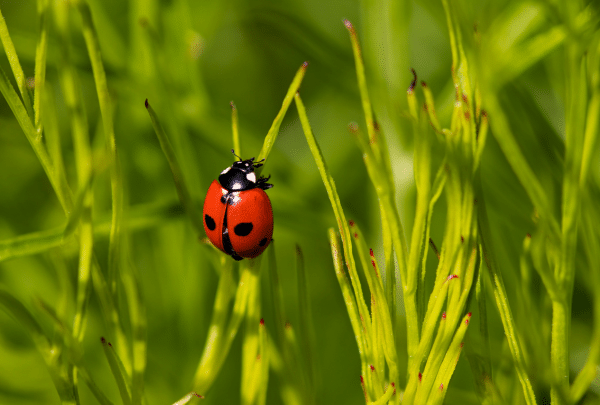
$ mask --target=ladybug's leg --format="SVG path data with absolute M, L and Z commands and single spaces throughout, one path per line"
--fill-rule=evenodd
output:
M 244 259 L 234 251 L 230 240 L 227 222 L 227 209 L 229 205 L 229 201 L 232 197 L 230 193 L 225 196 L 226 200 L 226 206 L 223 224 L 222 242 L 224 251 L 233 258 L 237 261 Z

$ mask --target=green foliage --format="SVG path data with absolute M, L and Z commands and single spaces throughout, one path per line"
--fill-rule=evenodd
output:
M 376 0 L 323 5 L 315 0 L 275 2 L 38 1 L 34 4 L 0 3 L 0 94 L 0 301 L 0 403 L 23 404 L 173 404 L 202 403 L 284 404 L 597 403 L 600 399 L 597 371 L 600 366 L 600 202 L 598 137 L 600 110 L 600 10 L 594 2 L 462 1 L 385 2 Z M 207 185 L 232 161 L 231 148 L 240 156 L 266 160 L 258 171 L 273 175 L 274 241 L 261 257 L 237 262 L 213 248 L 204 235 L 201 208 Z

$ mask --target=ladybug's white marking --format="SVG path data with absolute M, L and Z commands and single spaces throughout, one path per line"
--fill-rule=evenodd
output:
M 228 167 L 221 172 L 221 174 L 224 174 L 228 172 L 231 168 L 231 167 L 232 166 Z
M 247 180 L 249 180 L 251 182 L 256 183 L 256 176 L 254 172 L 251 172 L 246 175 Z
M 241 199 L 239 195 L 241 193 L 237 192 L 233 192 L 235 193 L 232 193 L 233 199 L 232 197 L 231 204 L 233 205 L 237 204 Z
M 239 190 L 243 188 L 243 184 L 239 182 L 234 182 L 231 187 L 232 190 Z
M 221 191 L 222 191 L 222 195 L 224 195 L 228 193 L 228 192 L 229 191 L 224 188 L 222 188 Z

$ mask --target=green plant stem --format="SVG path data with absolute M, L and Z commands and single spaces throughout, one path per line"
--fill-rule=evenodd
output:
M 0 241 L 0 262 L 13 258 L 38 254 L 49 250 L 56 247 L 62 246 L 68 243 L 75 229 L 74 227 L 69 231 L 65 231 L 65 227 L 58 227 L 53 229 L 22 235 L 6 240 Z M 141 204 L 130 209 L 128 221 L 130 231 L 146 229 L 157 226 L 168 219 L 178 217 L 182 212 L 181 206 L 173 202 L 166 204 Z M 92 227 L 94 232 L 95 237 L 105 237 L 110 234 L 111 223 L 110 219 L 101 219 L 94 222 Z
M 371 318 L 365 302 L 357 271 L 352 249 L 350 232 L 348 226 L 335 185 L 334 181 L 330 174 L 325 162 L 321 151 L 310 126 L 304 105 L 299 95 L 300 94 L 296 94 L 295 99 L 302 127 L 310 149 L 318 168 L 335 215 L 342 242 L 345 259 L 353 289 L 364 334 L 363 338 L 365 342 L 365 349 L 369 354 L 372 346 L 371 341 Z
M 566 301 L 559 301 L 557 300 L 552 302 L 552 331 L 551 354 L 551 365 L 553 372 L 553 381 L 551 393 L 552 404 L 564 404 L 569 393 L 569 375 L 568 342 L 568 335 L 570 319 L 570 307 Z
M 391 191 L 389 183 L 386 179 L 385 169 L 377 162 L 373 151 L 367 142 L 367 140 L 358 133 L 355 133 L 359 147 L 363 153 L 363 157 L 370 179 L 374 186 L 379 199 L 380 206 L 385 213 L 386 223 L 389 228 L 394 247 L 398 260 L 399 271 L 402 284 L 407 327 L 407 349 L 409 356 L 409 360 L 413 356 L 417 348 L 419 340 L 419 333 L 416 296 L 416 287 L 417 277 L 408 274 L 406 262 L 406 256 L 407 248 L 404 233 Z
M 479 230 L 481 237 L 481 247 L 494 290 L 494 295 L 510 350 L 515 364 L 515 368 L 522 387 L 525 400 L 527 405 L 536 405 L 535 395 L 527 371 L 521 342 L 516 331 L 516 327 L 504 285 L 501 273 L 497 269 L 493 251 L 491 249 L 491 236 L 485 203 L 481 189 L 480 181 L 478 177 L 475 183 L 479 190 L 477 200 L 479 224 Z
M 266 136 L 260 152 L 256 160 L 259 161 L 267 158 L 277 137 L 283 119 L 296 93 L 298 92 L 308 66 L 308 62 L 304 62 L 297 72 L 283 100 L 281 108 L 273 122 Z M 259 175 L 261 169 L 257 169 L 257 175 Z
M 195 392 L 191 392 L 187 394 L 182 398 L 174 403 L 172 404 L 175 405 L 185 405 L 194 398 L 204 399 L 204 397 L 200 395 Z
M 258 269 L 260 265 L 260 258 L 244 263 L 238 285 L 232 312 L 225 328 L 227 306 L 230 299 L 233 280 L 228 265 L 224 267 L 215 300 L 215 305 L 203 354 L 194 378 L 194 391 L 204 393 L 208 391 L 218 374 L 226 358 L 238 330 L 240 324 L 245 315 L 248 308 L 248 300 L 254 289 L 258 288 Z M 232 259 L 224 258 L 229 261 Z
M 197 208 L 192 198 L 176 155 L 167 135 L 159 121 L 157 116 L 147 99 L 145 105 L 149 114 L 154 129 L 164 154 L 167 159 L 173 178 L 179 199 L 190 219 L 196 233 L 199 238 L 203 237 L 205 233 L 202 219 L 199 217 Z
M 147 347 L 147 332 L 146 309 L 141 291 L 139 287 L 139 274 L 132 260 L 131 260 L 123 266 L 125 270 L 121 277 L 128 305 L 129 315 L 132 331 L 132 362 L 131 393 L 132 405 L 141 405 L 142 403 L 144 388 L 144 375 L 146 367 Z
M 106 139 L 107 148 L 109 152 L 111 164 L 112 223 L 109 244 L 109 274 L 108 281 L 114 295 L 116 290 L 117 271 L 121 245 L 120 238 L 123 210 L 123 180 L 116 143 L 112 114 L 113 114 L 106 76 L 101 56 L 97 33 L 94 27 L 89 6 L 84 0 L 76 0 L 76 5 L 82 20 L 82 30 L 92 67 Z
M 232 100 L 230 103 L 232 115 L 232 125 L 233 147 L 234 150 L 237 155 L 242 156 L 241 146 L 240 141 L 238 126 L 239 119 L 238 118 L 238 112 L 235 105 Z
M 487 107 L 493 118 L 491 125 L 496 139 L 514 172 L 525 189 L 534 206 L 539 213 L 540 217 L 548 219 L 552 232 L 557 235 L 560 233 L 558 225 L 550 210 L 546 195 L 539 181 L 530 167 L 520 149 L 511 130 L 506 116 L 501 107 L 496 95 L 490 92 L 485 97 Z
M 123 374 L 121 369 L 119 365 L 119 360 L 111 344 L 103 338 L 101 338 L 101 342 L 112 373 L 114 377 L 116 382 L 122 399 L 123 405 L 131 405 L 131 398 L 128 387 L 126 382 L 126 378 Z
M 305 382 L 305 404 L 315 404 L 315 382 L 317 381 L 316 374 L 317 371 L 315 361 L 315 338 L 314 325 L 311 307 L 309 290 L 304 261 L 304 256 L 300 247 L 296 244 L 296 268 L 298 284 L 298 297 L 300 313 L 300 338 L 303 366 L 303 374 Z
M 85 321 L 87 304 L 90 297 L 90 284 L 89 286 L 93 253 L 93 232 L 91 200 L 91 191 L 88 191 L 87 203 L 83 213 L 79 230 L 79 259 L 78 280 L 76 304 L 76 310 L 73 327 L 73 332 L 79 341 L 83 341 L 85 330 Z
M 600 241 L 597 233 L 595 229 L 598 215 L 597 209 L 592 212 L 595 202 L 586 195 L 582 205 L 589 207 L 582 216 L 583 243 L 590 268 L 592 272 L 592 282 L 589 289 L 593 297 L 593 325 L 592 336 L 590 340 L 590 349 L 588 357 L 584 366 L 573 382 L 570 391 L 570 398 L 571 403 L 578 403 L 589 388 L 597 374 L 597 368 L 600 363 L 600 345 L 596 344 L 600 339 L 600 259 L 597 253 L 600 246 Z
M 0 90 L 31 145 L 47 176 L 67 217 L 69 217 L 73 208 L 72 195 L 65 177 L 55 170 L 49 155 L 41 138 L 35 129 L 29 116 L 19 97 L 14 90 L 3 70 L 0 67 Z
M 13 43 L 9 33 L 5 18 L 4 18 L 0 9 L 0 41 L 1 41 L 13 72 L 20 93 L 23 99 L 25 109 L 29 117 L 33 117 L 33 112 L 31 102 L 27 88 L 26 79 Z
M 242 359 L 241 382 L 240 393 L 241 391 L 241 403 L 244 405 L 250 405 L 256 402 L 257 388 L 261 385 L 260 379 L 261 373 L 257 372 L 261 367 L 261 359 L 257 362 L 257 356 L 259 356 L 259 328 L 265 328 L 259 322 L 261 309 L 260 300 L 260 283 L 256 282 L 253 288 L 249 289 L 248 294 L 248 302 L 246 307 L 245 322 L 245 331 L 242 346 Z
M 365 350 L 366 343 L 363 330 L 362 330 L 359 312 L 356 301 L 349 282 L 344 271 L 342 249 L 340 249 L 338 238 L 334 228 L 329 228 L 328 232 L 329 240 L 331 247 L 334 267 L 336 275 L 344 300 L 345 305 L 347 309 L 351 324 L 357 343 L 359 353 L 361 360 L 361 372 L 364 377 L 367 371 L 366 348 Z
M 49 8 L 47 0 L 38 0 L 38 12 L 40 19 L 40 37 L 36 49 L 35 70 L 35 74 L 34 78 L 35 82 L 35 89 L 33 110 L 35 115 L 34 124 L 37 132 L 41 135 L 42 133 L 42 128 L 41 113 L 43 96 L 45 84 L 48 35 L 47 27 L 48 13 Z
M 23 325 L 30 335 L 37 349 L 41 355 L 48 369 L 49 373 L 62 404 L 67 405 L 78 404 L 78 400 L 77 389 L 71 378 L 69 378 L 67 369 L 61 365 L 56 349 L 50 342 L 49 338 L 28 309 L 8 291 L 0 289 L 0 306 L 13 317 Z

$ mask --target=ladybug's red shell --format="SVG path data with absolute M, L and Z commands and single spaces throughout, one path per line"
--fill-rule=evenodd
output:
M 224 190 L 216 180 L 213 180 L 210 186 L 205 199 L 203 210 L 203 218 L 204 228 L 207 236 L 213 244 L 216 247 L 222 251 L 224 251 L 222 242 L 223 220 L 225 213 L 226 205 L 221 202 L 222 190 Z
M 262 188 L 253 188 L 240 191 L 231 191 L 221 186 L 218 181 L 214 180 L 208 190 L 204 204 L 203 213 L 204 230 L 214 246 L 238 260 L 242 258 L 254 258 L 261 254 L 272 240 L 273 228 L 273 215 L 272 208 L 269 198 Z

